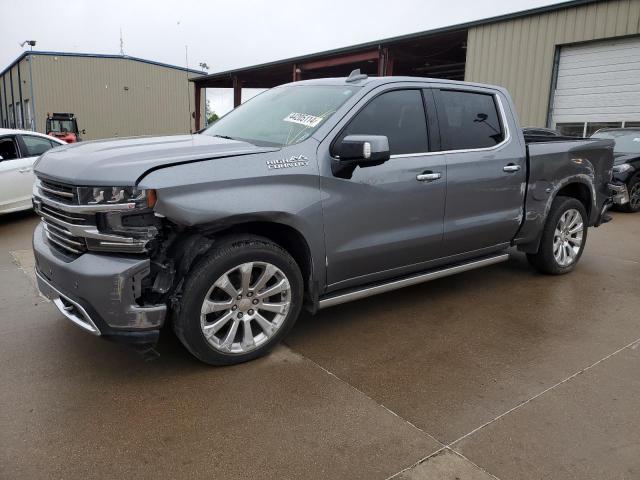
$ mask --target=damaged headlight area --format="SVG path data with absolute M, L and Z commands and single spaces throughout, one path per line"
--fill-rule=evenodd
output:
M 131 186 L 101 186 L 99 187 L 78 187 L 78 196 L 80 204 L 91 205 L 108 205 L 129 204 L 131 208 L 153 208 L 156 198 L 154 190 L 146 190 Z
M 142 189 L 131 186 L 76 186 L 39 178 L 34 185 L 33 201 L 35 210 L 42 218 L 45 233 L 50 243 L 67 254 L 77 256 L 89 251 L 134 254 L 148 254 L 153 249 L 162 230 L 162 220 L 154 215 L 153 208 L 156 202 L 156 191 L 151 189 Z

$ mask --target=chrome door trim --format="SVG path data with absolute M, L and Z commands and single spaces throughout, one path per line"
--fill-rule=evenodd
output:
M 417 180 L 423 182 L 429 182 L 437 180 L 441 178 L 442 178 L 442 174 L 439 172 L 435 172 L 431 173 L 427 173 L 419 174 L 416 177 Z

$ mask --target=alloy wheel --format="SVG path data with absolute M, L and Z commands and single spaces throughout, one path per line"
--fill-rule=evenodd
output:
M 283 324 L 291 305 L 291 286 L 285 274 L 275 265 L 265 262 L 248 262 L 237 266 L 229 270 L 217 279 L 205 295 L 201 310 L 201 328 L 205 338 L 212 347 L 221 352 L 236 354 L 244 354 L 261 346 L 277 333 Z
M 581 213 L 575 209 L 569 209 L 562 214 L 558 222 L 554 232 L 553 245 L 553 254 L 556 261 L 560 266 L 565 267 L 570 265 L 575 262 L 581 248 L 583 241 L 584 223 Z

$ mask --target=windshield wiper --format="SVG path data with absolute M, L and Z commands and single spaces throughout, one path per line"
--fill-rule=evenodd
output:
M 236 139 L 230 136 L 216 134 L 211 136 L 216 137 L 230 140 L 234 140 Z

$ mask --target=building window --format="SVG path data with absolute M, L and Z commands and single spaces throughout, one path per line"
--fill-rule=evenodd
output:
M 17 102 L 16 105 L 16 114 L 17 118 L 16 125 L 17 128 L 22 129 L 24 128 L 22 113 L 22 106 L 21 102 Z
M 584 123 L 557 123 L 555 127 L 562 135 L 566 136 L 583 137 L 584 133 Z
M 28 99 L 27 98 L 24 102 L 25 121 L 24 128 L 27 129 L 33 130 L 32 117 L 32 115 L 30 103 Z
M 436 96 L 436 104 L 441 138 L 442 150 L 457 150 L 492 147 L 503 141 L 504 135 L 493 95 L 472 92 L 440 90 Z
M 592 134 L 601 129 L 608 128 L 622 128 L 622 122 L 588 122 L 586 130 L 586 137 L 590 137 Z

